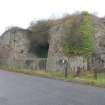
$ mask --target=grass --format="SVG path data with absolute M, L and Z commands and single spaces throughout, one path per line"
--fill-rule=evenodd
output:
M 21 73 L 28 75 L 35 76 L 44 77 L 45 78 L 58 79 L 62 80 L 67 81 L 78 83 L 90 85 L 92 86 L 103 87 L 105 88 L 105 73 L 102 73 L 98 74 L 98 79 L 96 80 L 95 78 L 94 80 L 93 73 L 88 71 L 89 72 L 84 72 L 78 77 L 74 77 L 72 73 L 72 75 L 68 75 L 67 79 L 66 77 L 65 79 L 64 74 L 63 72 L 48 72 L 36 70 L 32 70 L 20 69 L 15 68 L 6 66 L 0 66 L 1 69 L 12 72 Z
M 92 72 L 85 72 L 85 74 L 80 76 L 81 77 L 79 77 L 72 79 L 81 83 L 92 85 L 92 86 L 105 87 L 105 73 L 100 73 L 98 74 L 98 78 L 96 79 L 95 80 Z
M 46 70 L 46 72 L 42 70 L 34 70 L 24 69 L 20 69 L 13 67 L 4 66 L 0 66 L 1 69 L 7 71 L 19 73 L 21 73 L 34 76 L 38 76 L 48 78 L 60 79 L 64 80 L 65 79 L 64 74 L 63 72 L 47 72 Z

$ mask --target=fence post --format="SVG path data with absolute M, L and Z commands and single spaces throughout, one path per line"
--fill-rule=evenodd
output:
M 65 72 L 65 78 L 67 78 L 68 74 L 68 64 L 67 60 L 64 60 Z

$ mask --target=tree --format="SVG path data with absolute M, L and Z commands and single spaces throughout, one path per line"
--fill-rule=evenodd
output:
M 47 20 L 42 20 L 40 21 L 36 22 L 38 23 L 31 23 L 30 27 L 29 28 L 30 31 L 32 31 L 31 37 L 30 35 L 29 38 L 31 43 L 30 50 L 29 51 L 36 54 L 38 57 L 47 57 L 48 50 L 49 44 L 48 42 L 49 38 L 49 33 L 50 25 L 49 25 Z
M 91 19 L 91 15 L 89 13 L 85 12 L 84 11 L 81 15 L 81 19 L 80 17 L 79 22 L 74 19 L 73 23 L 72 21 L 72 25 L 71 29 L 66 30 L 65 35 L 64 49 L 64 53 L 67 55 L 73 55 L 71 54 L 76 55 L 86 55 L 84 56 L 90 55 L 93 51 L 93 34 L 94 30 Z

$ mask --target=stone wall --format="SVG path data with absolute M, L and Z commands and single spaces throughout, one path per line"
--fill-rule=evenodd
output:
M 49 45 L 48 56 L 46 65 L 46 69 L 49 71 L 64 71 L 66 67 L 70 71 L 77 71 L 77 68 L 80 67 L 82 71 L 83 70 L 87 70 L 88 66 L 87 68 L 88 64 L 87 59 L 86 59 L 81 56 L 75 56 L 69 57 L 69 58 L 64 55 L 63 50 L 63 42 L 65 34 L 63 24 L 59 24 L 60 25 L 52 26 L 49 31 L 49 36 L 50 34 L 48 41 Z M 28 39 L 29 37 L 32 33 L 31 31 L 15 27 L 6 31 L 0 38 L 0 52 L 1 56 L 5 56 L 9 59 L 10 65 L 13 60 L 13 64 L 15 58 L 15 63 L 19 64 L 24 63 L 24 64 L 28 62 L 28 65 L 31 60 L 25 60 L 30 58 L 35 59 L 33 64 L 33 60 L 32 62 L 32 65 L 38 65 L 38 61 L 39 62 L 37 57 L 36 54 L 31 54 L 33 53 L 29 52 L 30 44 L 30 40 Z M 94 27 L 95 31 L 93 35 L 94 51 L 94 52 L 99 54 L 101 58 L 105 61 L 105 46 L 100 46 L 101 41 L 103 44 L 104 40 L 102 42 L 103 36 L 105 39 L 105 23 L 99 18 L 94 16 L 93 15 L 92 20 Z M 2 50 L 5 52 L 7 53 L 2 53 Z M 39 69 L 35 67 L 37 66 L 34 67 L 37 69 Z M 63 23 L 63 21 L 61 22 Z M 22 59 L 24 60 L 21 60 Z
M 16 59 L 28 58 L 29 56 L 29 58 L 32 57 L 36 57 L 34 53 L 34 55 L 30 53 L 29 52 L 30 42 L 28 38 L 28 36 L 32 33 L 30 31 L 22 29 L 16 27 L 17 28 L 13 27 L 15 28 L 12 28 L 8 30 L 2 35 L 0 39 L 2 39 L 0 41 L 0 45 L 6 47 L 6 45 L 9 49 L 13 49 L 12 50 L 10 55 Z
M 57 57 L 51 57 L 47 59 L 47 63 L 46 67 L 47 65 L 47 70 L 50 71 L 65 71 L 66 68 L 68 71 L 69 72 L 74 72 L 72 71 L 76 72 L 78 68 L 78 67 L 82 70 L 84 71 L 88 69 L 87 65 L 88 66 L 87 62 L 88 63 L 86 58 L 85 58 L 81 56 L 74 56 L 69 58 L 65 57 L 59 57 L 55 56 Z

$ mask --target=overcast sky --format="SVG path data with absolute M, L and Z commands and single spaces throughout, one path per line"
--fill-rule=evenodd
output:
M 23 28 L 27 28 L 32 20 L 36 20 L 48 18 L 60 17 L 65 14 L 70 13 L 70 14 L 76 11 L 89 11 L 89 12 L 97 14 L 99 16 L 104 16 L 105 14 L 105 5 L 104 0 L 0 0 L 0 36 L 2 32 L 3 33 L 6 28 L 6 27 L 11 26 L 18 26 Z

